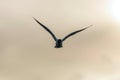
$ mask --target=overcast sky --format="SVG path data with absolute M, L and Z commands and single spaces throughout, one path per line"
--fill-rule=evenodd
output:
M 120 30 L 120 17 L 118 13 L 120 13 L 119 4 L 120 4 L 119 0 L 0 0 L 0 80 L 120 80 L 120 34 L 119 36 Z M 80 33 L 77 34 L 67 39 L 63 44 L 63 48 L 58 49 L 54 48 L 55 43 L 51 36 L 41 26 L 36 23 L 32 17 L 34 17 L 48 27 L 55 33 L 58 38 L 62 38 L 66 35 L 76 30 L 81 29 L 90 25 L 94 25 L 93 26 Z

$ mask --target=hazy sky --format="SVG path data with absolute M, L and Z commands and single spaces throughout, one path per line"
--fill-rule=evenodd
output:
M 119 7 L 120 1 L 118 0 L 0 0 L 0 80 L 120 80 L 120 34 L 119 36 L 120 30 L 120 11 Z M 51 36 L 40 26 L 36 23 L 32 17 L 34 17 L 48 27 L 55 33 L 58 38 L 62 38 L 66 35 L 73 31 L 86 27 L 92 24 L 93 26 L 86 30 L 71 37 L 64 42 L 63 48 L 58 49 L 54 49 L 55 43 Z

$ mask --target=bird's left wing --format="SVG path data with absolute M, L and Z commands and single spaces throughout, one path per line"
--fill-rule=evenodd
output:
M 46 27 L 46 26 L 41 23 L 36 19 L 33 17 L 36 22 L 41 25 L 44 29 L 50 33 L 55 41 L 57 40 L 56 36 L 53 34 L 51 30 Z
M 62 41 L 66 40 L 67 38 L 73 35 L 86 29 L 91 26 L 93 25 L 91 25 L 87 27 L 73 32 L 69 34 L 62 39 Z

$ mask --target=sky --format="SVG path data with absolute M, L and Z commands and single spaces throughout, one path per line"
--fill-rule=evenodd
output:
M 120 11 L 119 7 L 120 1 L 118 0 L 0 0 L 0 80 L 120 80 L 120 42 L 120 14 L 119 16 Z M 80 33 L 77 34 L 67 39 L 63 44 L 63 48 L 58 49 L 54 48 L 55 43 L 51 36 L 38 24 L 34 21 L 33 16 L 39 21 L 48 27 L 56 34 L 57 38 L 62 38 L 71 32 L 76 30 L 81 29 L 90 25 L 94 25 L 93 26 Z

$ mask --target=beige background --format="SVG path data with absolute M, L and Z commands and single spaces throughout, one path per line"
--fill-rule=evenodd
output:
M 119 21 L 117 22 L 111 15 L 109 11 L 109 0 L 0 0 L 0 80 L 120 80 L 120 34 L 119 36 L 120 30 L 120 26 Z M 57 37 L 62 38 L 69 33 L 76 30 L 81 29 L 89 25 L 93 24 L 93 26 L 86 30 L 80 33 L 73 36 L 65 41 L 63 45 L 64 47 L 60 49 L 54 49 L 55 43 L 50 35 L 40 26 L 34 21 L 32 17 L 34 17 L 47 26 L 55 33 Z

